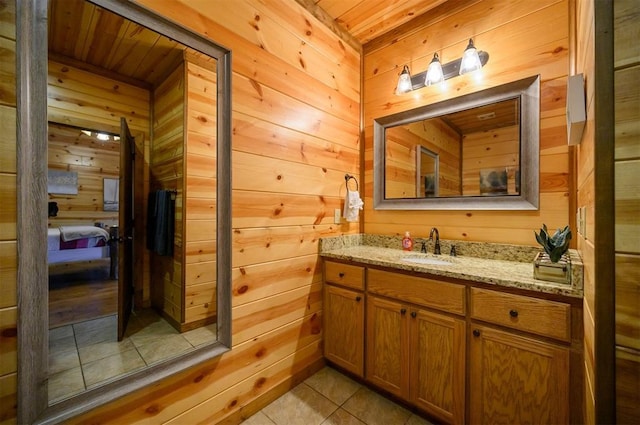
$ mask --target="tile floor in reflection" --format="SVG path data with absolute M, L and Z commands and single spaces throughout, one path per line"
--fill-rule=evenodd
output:
M 181 334 L 151 310 L 131 314 L 125 337 L 122 341 L 117 342 L 117 316 L 113 315 L 49 330 L 49 402 L 53 403 L 62 400 L 126 374 L 194 349 L 199 346 L 216 340 L 216 324 L 195 329 Z
M 315 374 L 243 422 L 243 425 L 397 425 L 420 425 L 431 424 L 429 421 L 396 404 L 329 367 L 325 367 Z

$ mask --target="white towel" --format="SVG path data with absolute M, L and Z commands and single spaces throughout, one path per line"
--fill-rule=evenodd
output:
M 364 204 L 360 196 L 358 191 L 350 191 L 347 189 L 345 200 L 343 215 L 347 221 L 352 222 L 357 222 L 359 215 L 359 210 L 362 210 Z

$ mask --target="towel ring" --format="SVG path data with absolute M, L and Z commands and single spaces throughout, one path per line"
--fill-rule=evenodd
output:
M 356 185 L 356 191 L 360 190 L 359 189 L 358 181 L 357 180 L 354 176 L 347 174 L 345 174 L 345 184 L 348 191 L 349 189 L 348 184 L 350 179 L 352 179 L 355 181 Z

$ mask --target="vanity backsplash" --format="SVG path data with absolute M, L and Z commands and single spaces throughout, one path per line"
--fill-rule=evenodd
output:
M 457 256 L 466 256 L 486 259 L 532 263 L 540 249 L 540 247 L 517 245 L 451 240 L 440 239 L 440 243 L 442 256 L 448 256 L 454 244 Z M 402 250 L 402 236 L 395 236 L 364 234 L 355 234 L 336 237 L 324 238 L 320 239 L 320 252 L 362 245 Z M 422 242 L 426 242 L 427 253 L 433 253 L 434 241 L 430 241 L 426 238 L 413 237 L 413 251 L 420 252 Z

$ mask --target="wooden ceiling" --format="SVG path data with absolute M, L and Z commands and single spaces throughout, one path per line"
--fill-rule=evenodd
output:
M 123 81 L 142 86 L 154 87 L 180 60 L 184 46 L 119 16 L 104 10 L 84 0 L 49 0 L 49 54 L 52 59 L 64 61 L 69 64 L 105 74 L 110 73 L 121 77 Z M 362 45 L 445 3 L 448 0 L 295 0 L 309 9 L 322 9 L 326 24 L 334 24 Z
M 330 17 L 363 45 L 375 38 L 382 35 L 446 2 L 448 0 L 313 0 L 316 6 L 324 10 Z
M 155 86 L 180 62 L 185 46 L 83 0 L 49 0 L 49 54 L 50 58 L 99 73 L 117 75 L 120 80 L 141 86 Z

